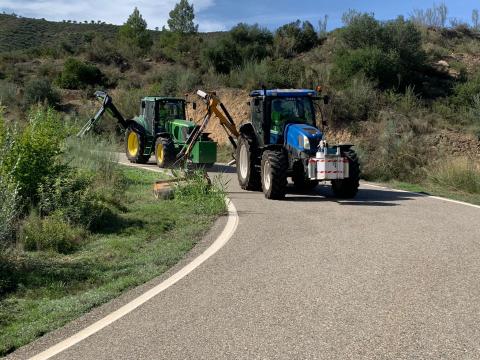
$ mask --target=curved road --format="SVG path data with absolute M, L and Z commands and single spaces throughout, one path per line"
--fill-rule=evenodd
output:
M 285 201 L 268 201 L 259 193 L 241 191 L 234 173 L 229 175 L 229 195 L 238 210 L 240 221 L 235 234 L 220 251 L 185 278 L 116 322 L 54 357 L 58 359 L 400 359 L 480 359 L 480 209 L 413 194 L 376 188 L 363 184 L 357 198 L 352 201 L 336 201 L 326 187 L 308 195 L 290 194 Z M 48 342 L 38 342 L 11 355 L 18 358 L 37 353 L 65 336 L 60 329 Z

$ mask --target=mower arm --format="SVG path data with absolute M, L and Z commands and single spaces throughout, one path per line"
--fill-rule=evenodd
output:
M 102 101 L 102 105 L 100 109 L 96 113 L 93 118 L 88 121 L 77 134 L 77 137 L 82 137 L 91 130 L 100 119 L 107 110 L 112 116 L 116 118 L 118 123 L 123 129 L 127 129 L 127 123 L 125 119 L 113 103 L 112 99 L 106 92 L 100 91 L 96 91 L 95 96 L 98 100 Z
M 207 107 L 206 113 L 201 124 L 195 128 L 188 138 L 183 148 L 177 156 L 177 161 L 181 159 L 189 156 L 195 144 L 200 138 L 207 126 L 212 115 L 216 115 L 219 120 L 222 127 L 226 133 L 231 144 L 236 150 L 237 144 L 236 140 L 240 135 L 232 118 L 228 111 L 224 105 L 214 92 L 205 92 L 199 89 L 196 94 L 203 99 Z

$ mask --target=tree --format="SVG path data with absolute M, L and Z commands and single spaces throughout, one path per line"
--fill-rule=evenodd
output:
M 308 51 L 315 46 L 318 42 L 317 34 L 313 26 L 310 22 L 297 20 L 297 21 L 284 25 L 277 29 L 274 38 L 274 43 L 277 56 L 282 57 L 292 57 L 300 53 Z
M 328 15 L 324 15 L 324 18 L 319 20 L 318 22 L 319 26 L 319 29 L 318 34 L 320 38 L 326 38 L 327 32 L 328 19 Z
M 152 44 L 152 40 L 150 34 L 147 29 L 147 24 L 140 13 L 137 7 L 135 7 L 133 13 L 129 17 L 127 21 L 122 25 L 119 31 L 119 36 L 121 41 L 128 47 L 134 47 L 134 55 L 136 55 L 135 53 L 141 54 L 146 52 L 150 48 Z
M 479 11 L 478 9 L 474 9 L 472 12 L 472 18 L 473 28 L 476 30 L 480 30 L 480 26 Z
M 169 29 L 174 32 L 187 33 L 196 33 L 198 30 L 198 25 L 195 25 L 193 21 L 195 17 L 194 10 L 194 6 L 189 4 L 188 0 L 180 0 L 180 2 L 176 4 L 173 10 L 169 14 L 170 18 L 168 22 Z

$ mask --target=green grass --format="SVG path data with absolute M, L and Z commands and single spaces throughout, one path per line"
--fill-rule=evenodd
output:
M 16 286 L 0 298 L 0 356 L 6 354 L 44 334 L 65 324 L 93 308 L 110 300 L 128 289 L 145 282 L 163 273 L 182 258 L 204 234 L 218 216 L 225 211 L 224 194 L 222 190 L 208 191 L 195 180 L 178 191 L 178 196 L 172 200 L 155 200 L 152 194 L 152 183 L 159 178 L 160 174 L 135 169 L 121 168 L 126 182 L 125 204 L 127 211 L 117 213 L 107 227 L 89 237 L 80 250 L 68 256 L 52 252 L 12 252 L 0 259 L 0 272 L 8 275 Z

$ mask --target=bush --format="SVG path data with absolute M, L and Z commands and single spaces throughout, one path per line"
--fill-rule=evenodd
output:
M 70 89 L 83 89 L 90 85 L 103 84 L 104 80 L 104 76 L 100 70 L 95 66 L 73 58 L 68 58 L 64 64 L 64 68 L 57 81 L 60 87 Z
M 203 55 L 204 63 L 208 64 L 214 67 L 215 71 L 222 74 L 228 74 L 232 70 L 252 61 L 257 62 L 269 56 L 272 52 L 271 48 L 273 41 L 272 34 L 266 29 L 261 28 L 257 25 L 249 25 L 240 23 L 236 26 L 227 34 L 214 42 L 204 51 Z
M 199 65 L 200 51 L 203 45 L 203 39 L 196 34 L 188 34 L 176 32 L 163 31 L 158 38 L 153 47 L 152 50 L 153 57 L 157 60 L 164 60 L 184 65 L 190 67 L 198 67 Z
M 333 126 L 340 124 L 364 121 L 370 118 L 375 118 L 379 110 L 379 94 L 374 88 L 373 84 L 364 78 L 360 77 L 358 78 L 354 78 L 348 87 L 343 90 L 333 94 L 331 104 Z
M 161 81 L 153 86 L 152 85 L 151 91 L 160 95 L 166 96 L 175 95 L 180 95 L 190 91 L 194 90 L 196 86 L 200 83 L 200 78 L 196 72 L 189 69 L 176 68 L 161 74 Z
M 276 31 L 274 39 L 275 52 L 278 57 L 292 57 L 300 53 L 305 52 L 313 48 L 318 42 L 317 34 L 313 26 L 310 22 L 297 20 L 296 21 L 282 26 Z
M 38 103 L 42 103 L 51 106 L 56 106 L 60 101 L 60 96 L 58 92 L 52 86 L 50 81 L 44 77 L 40 79 L 33 79 L 28 82 L 25 86 L 24 93 L 24 104 L 28 107 Z
M 404 115 L 392 112 L 382 112 L 379 114 L 380 122 L 368 131 L 368 135 L 364 136 L 358 143 L 359 152 L 362 162 L 362 175 L 369 180 L 379 180 L 386 181 L 392 179 L 411 182 L 422 181 L 425 177 L 424 168 L 428 161 L 432 158 L 431 154 L 427 154 L 427 148 L 416 128 L 415 119 Z
M 62 154 L 63 146 L 67 131 L 59 116 L 53 110 L 37 107 L 30 112 L 27 126 L 21 131 L 17 131 L 12 134 L 14 142 L 9 151 L 3 159 L 2 167 L 0 169 L 0 174 L 10 174 L 18 185 L 20 194 L 24 202 L 35 201 L 38 199 L 38 188 L 45 178 L 57 176 L 62 173 L 64 167 L 59 160 L 59 156 Z
M 463 83 L 460 83 L 454 86 L 454 93 L 451 99 L 454 105 L 458 107 L 472 107 L 475 103 L 475 98 L 480 92 L 480 75 L 476 75 L 476 76 Z
M 266 61 L 267 81 L 265 86 L 272 88 L 295 88 L 302 83 L 304 78 L 305 72 L 305 68 L 302 62 L 297 60 L 275 59 L 277 60 L 270 60 Z
M 393 21 L 381 23 L 374 19 L 373 15 L 365 14 L 354 16 L 350 21 L 349 25 L 343 28 L 340 33 L 344 46 L 336 55 L 334 72 L 339 81 L 346 81 L 358 73 L 363 73 L 369 80 L 373 81 L 383 88 L 398 88 L 403 89 L 407 86 L 419 83 L 417 73 L 424 69 L 426 56 L 422 48 L 421 34 L 411 22 L 406 21 L 401 17 Z
M 85 235 L 85 231 L 80 228 L 71 226 L 67 223 L 56 217 L 51 217 L 41 218 L 33 212 L 24 222 L 21 229 L 20 241 L 23 245 L 24 249 L 28 251 L 41 251 L 52 250 L 64 254 L 71 253 L 77 249 L 82 239 Z
M 11 135 L 5 126 L 0 112 L 0 252 L 5 247 L 9 245 L 14 236 L 16 221 L 18 214 L 18 201 L 19 203 L 18 187 L 11 173 L 12 170 L 7 170 L 4 166 L 3 162 L 10 152 L 13 146 L 13 140 Z
M 8 104 L 10 106 L 16 102 L 17 87 L 15 84 L 5 81 L 0 80 L 0 105 L 6 105 Z
M 461 191 L 472 194 L 480 194 L 480 164 L 475 162 L 474 158 L 459 158 L 455 159 L 451 158 L 443 161 L 429 168 L 428 178 L 431 183 L 457 191 Z

